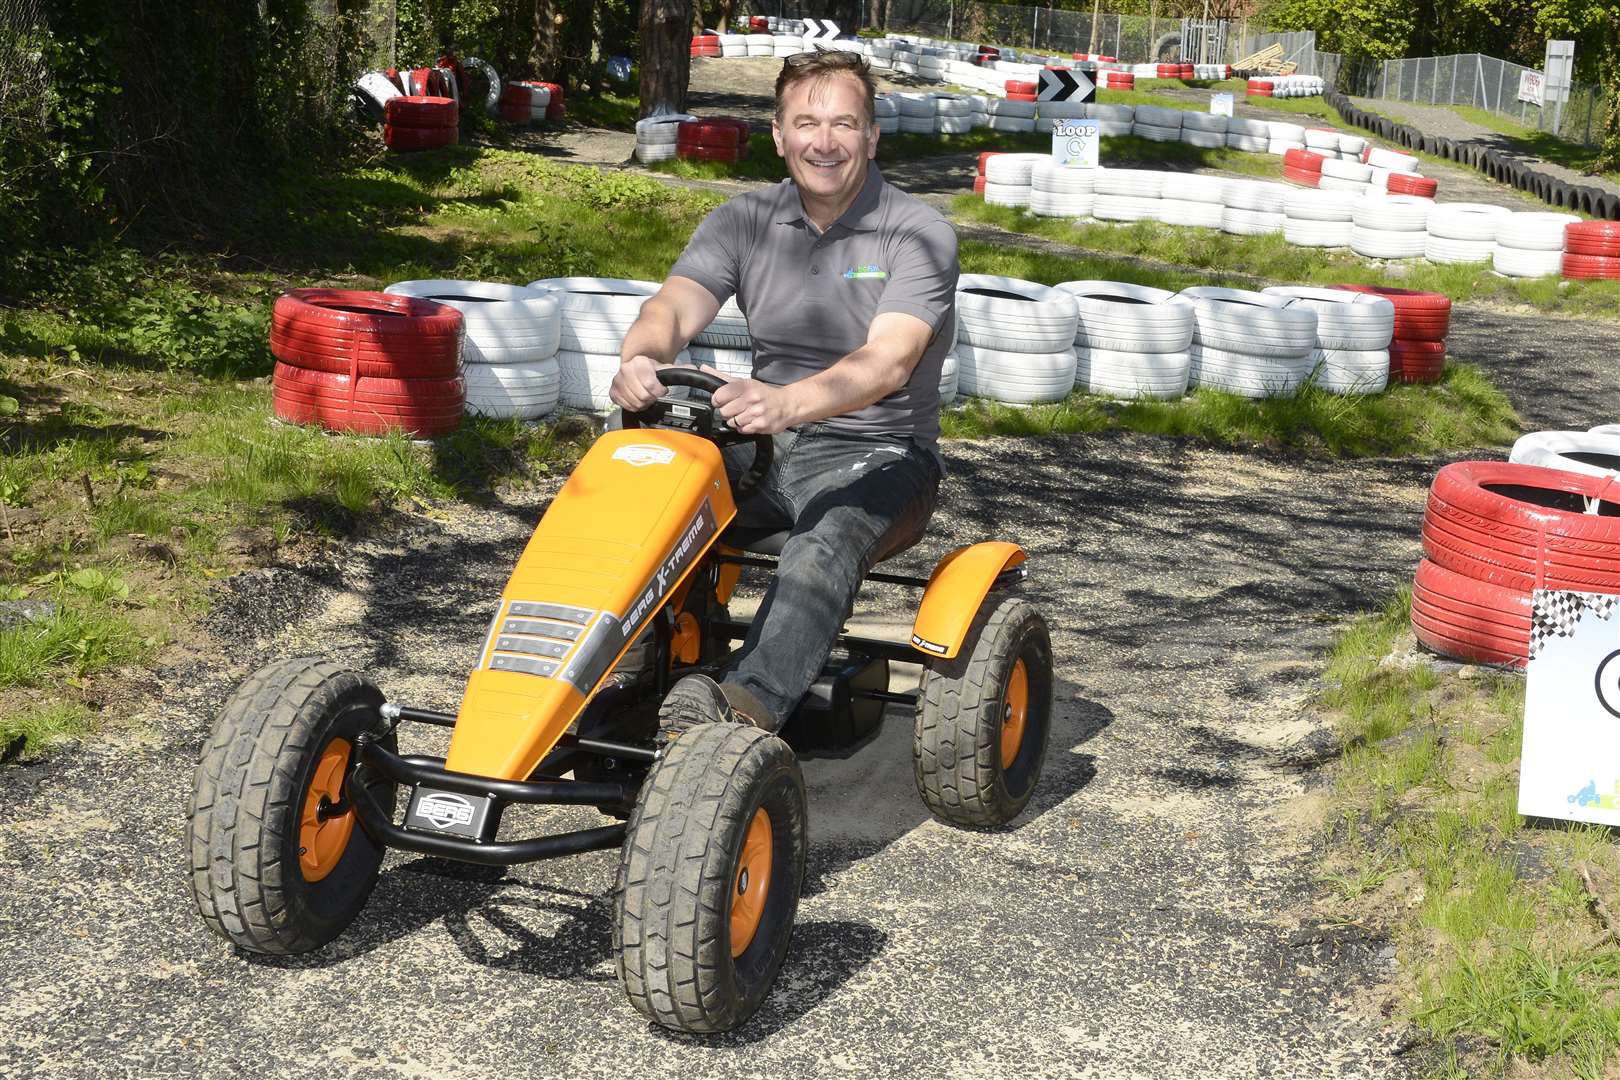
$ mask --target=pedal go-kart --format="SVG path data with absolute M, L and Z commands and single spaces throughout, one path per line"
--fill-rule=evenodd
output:
M 717 671 L 748 626 L 730 619 L 725 605 L 744 567 L 772 567 L 783 537 L 728 533 L 737 499 L 758 484 L 770 465 L 771 439 L 730 433 L 707 398 L 724 381 L 693 369 L 667 368 L 661 381 L 699 392 L 689 400 L 664 399 L 597 439 L 541 518 L 505 589 L 456 716 L 389 702 L 369 678 L 315 657 L 278 661 L 251 675 L 225 705 L 199 763 L 189 821 L 191 884 L 204 922 L 243 950 L 279 955 L 314 950 L 341 934 L 367 902 L 387 847 L 496 867 L 600 849 L 620 848 L 613 943 L 620 982 L 633 1005 L 658 1025 L 690 1033 L 734 1028 L 757 1010 L 785 960 L 806 858 L 806 793 L 795 749 L 849 749 L 872 733 L 890 703 L 915 707 L 914 774 L 923 801 L 939 820 L 971 828 L 1004 826 L 1024 808 L 1041 773 L 1050 722 L 1053 669 L 1047 624 L 1033 606 L 1012 593 L 1025 574 L 1023 550 L 1010 542 L 981 542 L 946 554 L 927 579 L 873 572 L 869 579 L 924 589 L 908 643 L 845 635 L 781 738 L 738 723 L 698 725 L 660 748 L 655 711 L 672 681 L 691 669 Z M 522 840 L 497 838 L 503 811 L 513 803 L 594 806 L 615 822 Z M 445 758 L 399 753 L 395 733 L 404 722 L 452 728 Z M 754 462 L 733 493 L 719 447 L 751 439 Z M 924 664 L 920 689 L 906 694 L 888 690 L 890 661 Z M 632 673 L 622 661 L 635 648 L 645 661 Z

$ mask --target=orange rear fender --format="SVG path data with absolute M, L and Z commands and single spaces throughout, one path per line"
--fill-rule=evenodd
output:
M 950 659 L 957 655 L 988 592 L 1003 572 L 1022 565 L 1027 556 L 1018 544 L 1002 541 L 988 541 L 957 549 L 941 558 L 932 573 L 914 621 L 911 644 L 919 651 L 933 658 Z

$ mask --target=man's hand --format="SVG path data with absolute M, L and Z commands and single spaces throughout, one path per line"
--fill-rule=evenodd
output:
M 730 427 L 740 434 L 775 434 L 784 431 L 796 422 L 793 411 L 794 401 L 788 389 L 749 379 L 730 379 L 724 386 L 714 392 L 713 403 Z M 717 369 L 705 366 L 702 370 L 724 377 Z
M 639 412 L 646 409 L 668 392 L 656 375 L 659 369 L 667 366 L 642 353 L 622 362 L 612 381 L 609 396 L 611 401 L 627 412 Z

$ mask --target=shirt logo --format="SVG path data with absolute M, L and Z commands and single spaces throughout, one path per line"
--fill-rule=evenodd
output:
M 882 280 L 888 277 L 887 271 L 875 265 L 869 264 L 848 269 L 842 275 L 845 280 L 866 279 L 875 279 Z

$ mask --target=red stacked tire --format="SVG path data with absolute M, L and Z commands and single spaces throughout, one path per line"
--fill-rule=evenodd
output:
M 454 430 L 459 424 L 466 395 L 459 362 L 465 327 L 459 310 L 418 298 L 355 290 L 299 289 L 280 296 L 273 307 L 270 348 L 277 361 L 271 381 L 275 416 L 288 422 L 318 424 L 330 430 L 362 434 L 402 431 L 413 436 L 435 436 Z
M 1528 465 L 1478 461 L 1455 463 L 1440 470 L 1432 484 L 1424 517 L 1422 539 L 1425 557 L 1414 586 L 1413 624 L 1420 641 L 1433 650 L 1461 658 L 1523 665 L 1528 659 L 1532 590 L 1542 588 L 1620 594 L 1620 504 L 1613 476 L 1593 476 Z
M 978 196 L 983 197 L 987 180 L 985 176 L 981 173 L 980 175 L 976 176 L 973 187 L 973 193 Z
M 1004 85 L 1006 95 L 1009 100 L 1034 100 L 1039 86 L 1035 81 L 1017 80 L 1007 80 Z
M 1196 78 L 1196 69 L 1194 64 L 1180 64 L 1178 77 L 1183 80 L 1191 80 Z
M 1420 561 L 1413 585 L 1411 619 L 1415 635 L 1424 646 L 1443 655 L 1476 662 L 1522 665 L 1527 661 L 1531 624 L 1531 593 L 1519 592 L 1458 574 L 1425 558 Z
M 1620 222 L 1604 221 L 1584 221 L 1566 225 L 1562 272 L 1564 277 L 1579 279 L 1620 279 Z
M 1155 77 L 1162 79 L 1175 79 L 1180 77 L 1180 70 L 1179 65 L 1173 64 L 1157 64 L 1155 70 Z
M 500 91 L 497 108 L 497 114 L 500 120 L 506 123 L 518 125 L 526 125 L 532 122 L 532 91 L 528 87 L 518 83 L 507 83 Z
M 1128 72 L 1108 71 L 1103 73 L 1104 88 L 1115 90 L 1134 90 L 1134 75 Z
M 1302 149 L 1291 148 L 1284 152 L 1283 172 L 1285 180 L 1300 186 L 1315 187 L 1320 186 L 1322 165 L 1325 159 L 1325 155 Z
M 689 160 L 735 163 L 747 157 L 748 141 L 748 122 L 733 118 L 720 117 L 683 121 L 678 125 L 676 151 L 678 157 Z
M 383 140 L 388 149 L 401 152 L 434 149 L 458 143 L 458 111 L 455 101 L 448 97 L 402 96 L 389 99 L 384 105 Z
M 701 34 L 692 36 L 690 46 L 690 56 L 694 58 L 701 57 L 718 57 L 722 55 L 718 34 Z
M 1254 79 L 1248 79 L 1246 86 L 1246 95 L 1251 96 L 1274 96 L 1274 84 L 1269 81 Z
M 1420 176 L 1415 173 L 1390 173 L 1386 181 L 1387 191 L 1391 194 L 1402 194 L 1433 198 L 1437 190 L 1437 181 L 1433 178 Z
M 975 195 L 983 196 L 987 180 L 986 173 L 986 164 L 989 159 L 1003 152 L 988 151 L 979 153 L 977 165 L 977 174 L 973 189 Z
M 1381 296 L 1391 301 L 1395 308 L 1394 336 L 1390 346 L 1390 381 L 1422 383 L 1438 381 L 1443 375 L 1447 336 L 1452 306 L 1450 298 L 1442 294 L 1389 287 L 1345 284 L 1332 287 Z
M 762 33 L 767 32 L 769 28 L 768 19 L 763 16 L 752 16 L 749 20 L 749 24 L 752 30 L 757 33 Z

